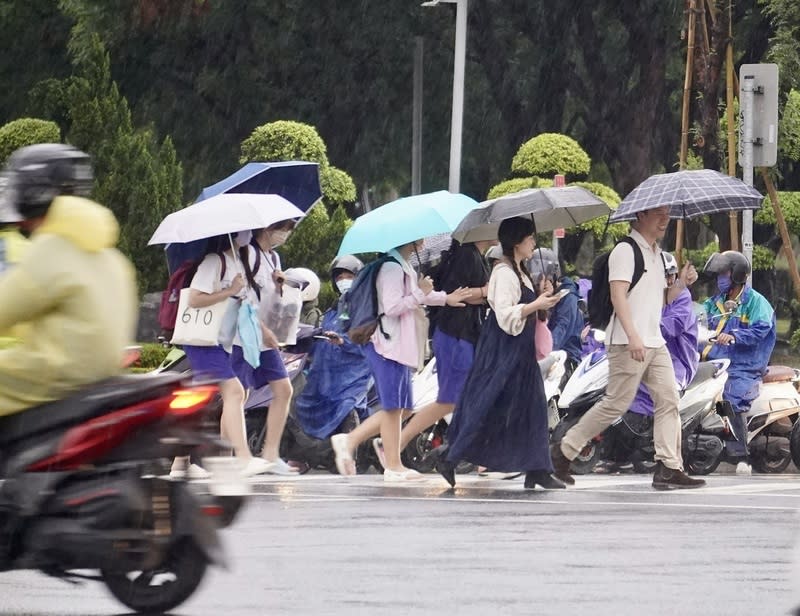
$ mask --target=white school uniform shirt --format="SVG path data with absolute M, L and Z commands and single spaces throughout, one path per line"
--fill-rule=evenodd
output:
M 225 260 L 225 274 L 220 278 L 222 261 L 216 253 L 207 254 L 198 267 L 189 288 L 208 294 L 215 293 L 230 287 L 235 276 L 240 272 L 244 276 L 240 263 L 227 252 L 223 252 L 222 256 Z M 241 340 L 237 332 L 234 337 L 233 344 L 241 347 Z M 241 299 L 245 297 L 247 286 L 234 297 Z M 230 347 L 226 349 L 227 353 L 231 351 Z

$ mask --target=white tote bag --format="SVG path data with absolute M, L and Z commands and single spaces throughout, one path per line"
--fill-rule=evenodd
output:
M 226 313 L 230 310 L 237 311 L 239 302 L 233 298 L 228 298 L 213 305 L 200 308 L 190 308 L 188 302 L 191 289 L 185 288 L 181 290 L 177 316 L 171 344 L 199 346 L 216 346 L 221 343 L 221 337 L 226 338 L 221 332 Z

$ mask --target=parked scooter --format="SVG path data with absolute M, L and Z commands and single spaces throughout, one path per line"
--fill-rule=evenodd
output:
M 708 474 L 716 470 L 720 462 L 734 460 L 726 445 L 736 439 L 730 425 L 732 410 L 722 397 L 729 363 L 726 359 L 701 363 L 694 379 L 682 394 L 679 407 L 683 431 L 683 454 L 685 467 L 691 474 Z M 795 386 L 800 376 L 800 371 L 780 366 L 770 366 L 758 396 L 747 415 L 750 456 L 754 469 L 764 473 L 775 473 L 784 471 L 791 460 L 789 441 L 793 418 L 800 410 L 800 397 Z M 605 431 L 591 440 L 570 467 L 577 474 L 590 473 L 601 459 L 619 462 L 632 462 L 636 472 L 651 472 L 653 465 L 652 418 L 628 411 Z M 608 380 L 608 364 L 605 349 L 598 348 L 583 359 L 564 388 L 559 401 L 562 422 L 553 434 L 553 441 L 559 441 L 569 428 L 604 395 Z M 800 452 L 800 432 L 798 432 L 798 448 Z
M 793 425 L 800 409 L 800 396 L 796 387 L 800 379 L 800 370 L 784 366 L 771 365 L 763 379 L 758 397 L 752 402 L 750 410 L 746 414 L 748 433 L 748 445 L 750 462 L 755 470 L 762 473 L 779 473 L 784 471 L 792 460 L 793 454 L 790 438 L 794 431 Z M 733 411 L 729 403 L 723 401 L 718 407 L 718 419 L 709 418 L 695 434 L 691 435 L 684 452 L 685 464 L 690 473 L 707 474 L 715 471 L 720 462 L 736 462 L 736 457 L 730 454 L 728 444 L 736 440 L 730 425 Z
M 800 395 L 797 388 L 800 383 L 800 370 L 780 365 L 769 365 L 762 381 L 758 397 L 754 400 L 746 413 L 748 449 L 750 462 L 755 470 L 762 473 L 779 473 L 784 471 L 792 460 L 792 451 L 790 439 L 795 421 L 800 410 Z M 736 439 L 730 426 L 733 419 L 733 409 L 729 403 L 724 402 L 717 407 L 719 419 L 709 418 L 688 443 L 690 456 L 684 451 L 685 464 L 688 470 L 697 474 L 707 474 L 713 472 L 720 462 L 738 462 L 738 457 L 730 452 L 730 446 Z M 699 340 L 703 343 L 713 340 L 713 335 L 701 322 Z
M 619 465 L 632 464 L 634 471 L 641 473 L 652 472 L 654 466 L 653 417 L 629 410 L 608 427 L 603 433 L 594 437 L 572 462 L 571 469 L 576 474 L 590 473 L 600 461 L 608 461 Z M 565 386 L 558 403 L 561 420 L 554 430 L 552 437 L 554 442 L 560 441 L 569 429 L 604 395 L 608 381 L 608 362 L 605 348 L 598 348 L 584 357 Z M 684 454 L 687 435 L 700 425 L 707 416 L 714 415 L 727 379 L 728 360 L 701 363 L 693 380 L 682 393 L 679 408 L 684 434 Z M 602 339 L 602 333 L 594 333 L 598 338 Z
M 179 605 L 195 592 L 209 564 L 226 564 L 217 532 L 236 518 L 247 486 L 227 478 L 235 474 L 219 455 L 218 429 L 210 428 L 206 417 L 219 392 L 215 385 L 186 386 L 180 374 L 150 374 L 115 377 L 85 388 L 66 399 L 0 418 L 0 472 L 4 480 L 0 494 L 0 570 L 35 569 L 67 581 L 90 579 L 103 582 L 117 599 L 136 612 L 162 613 Z M 175 456 L 204 455 L 212 471 L 208 494 L 197 489 L 199 485 L 169 478 L 168 464 Z

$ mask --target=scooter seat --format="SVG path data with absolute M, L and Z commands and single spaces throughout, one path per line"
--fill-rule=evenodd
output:
M 794 369 L 788 366 L 774 365 L 769 365 L 767 371 L 762 380 L 763 383 L 790 382 L 796 378 L 796 373 Z
M 14 443 L 39 433 L 74 424 L 148 399 L 167 394 L 174 384 L 185 379 L 185 375 L 178 373 L 162 373 L 142 375 L 129 374 L 106 379 L 79 390 L 67 398 L 37 406 L 8 416 L 0 417 L 0 448 Z M 165 389 L 162 395 L 157 391 L 161 388 Z

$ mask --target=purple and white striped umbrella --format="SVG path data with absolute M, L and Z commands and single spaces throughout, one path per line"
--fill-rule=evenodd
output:
M 665 206 L 670 206 L 670 217 L 677 219 L 689 219 L 704 215 L 725 212 L 760 208 L 764 198 L 756 189 L 746 184 L 739 179 L 713 170 L 687 170 L 651 176 L 629 193 L 610 217 L 611 222 L 635 220 L 637 212 Z

